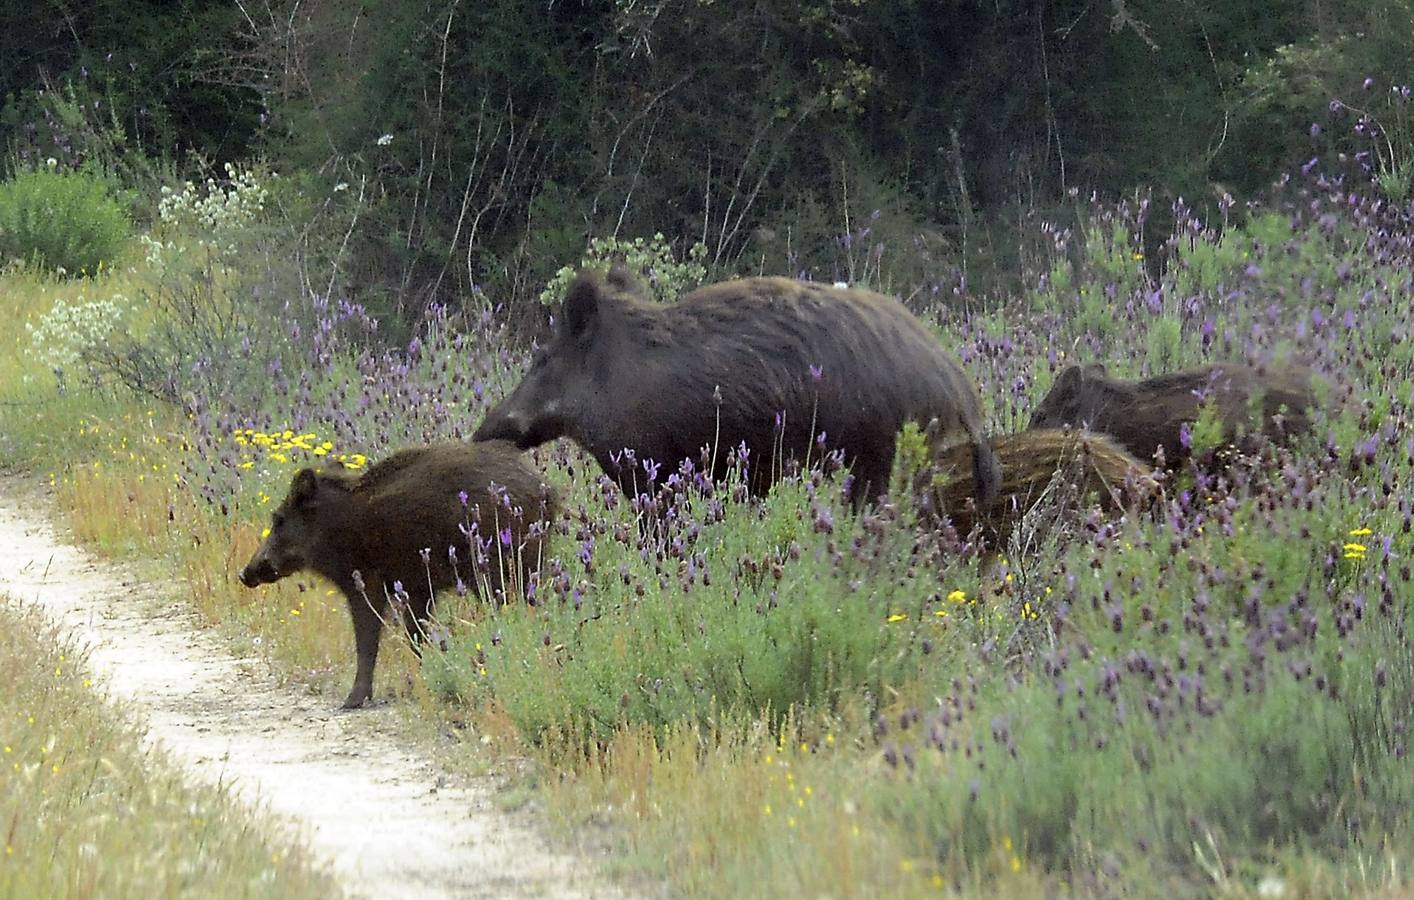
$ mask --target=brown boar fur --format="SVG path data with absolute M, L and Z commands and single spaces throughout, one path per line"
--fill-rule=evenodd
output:
M 929 330 L 896 300 L 869 291 L 770 277 L 740 279 L 699 288 L 672 305 L 653 304 L 625 269 L 617 267 L 606 277 L 582 271 L 569 289 L 554 337 L 540 352 L 518 387 L 488 414 L 473 438 L 513 440 L 523 449 L 566 435 L 592 454 L 605 472 L 631 492 L 645 485 L 644 460 L 657 461 L 664 479 L 686 460 L 699 463 L 704 447 L 711 447 L 713 476 L 725 473 L 728 455 L 744 442 L 749 449 L 750 488 L 759 495 L 779 476 L 787 458 L 819 458 L 813 437 L 824 432 L 828 448 L 842 450 L 854 476 L 854 499 L 860 503 L 886 490 L 898 431 L 905 422 L 939 419 L 947 442 L 979 446 L 973 480 L 976 493 L 989 498 L 1000 475 L 983 435 L 981 398 L 975 385 Z M 615 460 L 625 446 L 636 451 L 637 468 Z
M 305 468 L 295 474 L 288 496 L 274 513 L 269 535 L 239 575 L 248 588 L 270 583 L 308 569 L 333 582 L 344 593 L 353 623 L 358 669 L 344 708 L 361 707 L 370 697 L 383 620 L 396 581 L 409 596 L 404 623 L 416 649 L 423 634 L 434 593 L 457 585 L 459 576 L 470 589 L 481 592 L 483 576 L 492 594 L 517 594 L 525 572 L 540 565 L 543 537 L 560 508 L 555 494 L 523 460 L 518 449 L 501 441 L 477 444 L 449 443 L 400 450 L 360 475 L 340 468 L 323 471 Z M 475 551 L 463 529 L 475 523 L 483 542 L 493 540 L 483 572 L 474 565 Z M 492 484 L 502 487 L 510 509 L 491 495 Z M 511 541 L 507 547 L 499 538 L 509 528 Z M 457 550 L 457 565 L 449 559 L 449 547 Z M 420 557 L 423 549 L 431 549 L 427 564 Z M 468 500 L 464 507 L 458 493 L 464 491 Z M 363 587 L 358 586 L 354 572 L 360 573 Z
M 1312 370 L 1301 366 L 1253 368 L 1234 364 L 1212 365 L 1171 373 L 1140 381 L 1126 381 L 1110 377 L 1102 364 L 1065 368 L 1031 417 L 1031 428 L 1085 427 L 1109 435 L 1138 458 L 1152 461 L 1157 448 L 1163 448 L 1165 466 L 1175 467 L 1190 455 L 1180 439 L 1181 426 L 1198 420 L 1203 403 L 1198 394 L 1215 401 L 1227 441 L 1236 441 L 1244 429 L 1253 434 L 1259 431 L 1275 443 L 1310 430 L 1309 409 L 1316 404 Z M 1261 424 L 1251 422 L 1256 402 L 1261 406 Z
M 1081 500 L 1093 494 L 1103 509 L 1136 508 L 1156 496 L 1159 486 L 1151 467 L 1135 458 L 1104 435 L 1067 429 L 1041 429 L 994 437 L 992 444 L 1004 474 L 996 499 L 978 511 L 970 494 L 967 475 L 972 467 L 971 448 L 965 445 L 941 448 L 932 442 L 931 430 L 925 430 L 930 464 L 915 474 L 914 483 L 924 515 L 936 522 L 946 515 L 960 536 L 970 535 L 975 524 L 981 523 L 981 536 L 992 550 L 1004 545 L 1016 524 L 1035 503 L 1045 497 L 1054 481 L 1074 489 Z

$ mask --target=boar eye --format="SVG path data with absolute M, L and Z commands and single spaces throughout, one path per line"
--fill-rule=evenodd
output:
M 275 529 L 279 529 L 282 525 L 284 521 L 284 514 L 276 512 L 272 518 L 272 527 Z

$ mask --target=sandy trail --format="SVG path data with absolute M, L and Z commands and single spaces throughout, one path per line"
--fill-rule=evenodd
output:
M 96 558 L 60 539 L 49 523 L 51 506 L 44 493 L 22 478 L 0 476 L 0 592 L 38 605 L 90 650 L 90 666 L 113 696 L 130 700 L 146 717 L 149 736 L 198 777 L 233 786 L 239 796 L 289 824 L 329 865 L 349 895 L 374 898 L 489 897 L 617 897 L 623 895 L 587 873 L 593 868 L 583 859 L 551 851 L 526 819 L 494 808 L 490 781 L 460 779 L 450 785 L 427 763 L 398 746 L 387 732 L 393 711 L 385 707 L 339 714 L 331 701 L 280 687 L 260 660 L 234 658 L 220 641 L 200 627 L 169 586 L 142 584 L 124 566 Z

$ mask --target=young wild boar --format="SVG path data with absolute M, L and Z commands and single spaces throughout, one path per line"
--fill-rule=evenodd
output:
M 268 536 L 238 576 L 247 588 L 272 583 L 306 569 L 332 581 L 345 595 L 352 620 L 357 658 L 356 680 L 342 707 L 357 708 L 370 699 L 384 615 L 399 582 L 408 599 L 403 613 L 414 648 L 418 650 L 434 593 L 462 582 L 479 592 L 483 576 L 492 594 L 517 592 L 525 573 L 539 566 L 543 540 L 560 507 L 554 493 L 508 443 L 496 442 L 476 444 L 450 443 L 400 450 L 360 475 L 338 468 L 331 471 L 301 470 L 294 477 L 288 496 L 273 514 Z
M 920 469 L 913 480 L 923 513 L 934 520 L 948 517 L 959 535 L 966 537 L 980 520 L 984 540 L 993 550 L 1003 546 L 1018 521 L 1057 484 L 1066 487 L 1080 501 L 1092 495 L 1105 510 L 1138 508 L 1157 495 L 1159 487 L 1152 468 L 1121 448 L 1104 435 L 1067 429 L 1042 429 L 995 437 L 991 442 L 1004 474 L 995 501 L 977 511 L 972 506 L 967 475 L 972 469 L 972 449 L 966 445 L 938 448 L 930 442 L 927 466 Z M 932 435 L 925 429 L 925 440 Z
M 1175 467 L 1190 455 L 1181 438 L 1181 427 L 1198 419 L 1203 403 L 1214 400 L 1227 440 L 1235 440 L 1242 429 L 1261 432 L 1277 443 L 1310 429 L 1308 410 L 1316 404 L 1312 370 L 1299 366 L 1256 369 L 1240 365 L 1213 365 L 1176 372 L 1136 382 L 1112 379 L 1100 363 L 1083 367 L 1071 366 L 1063 371 L 1031 417 L 1030 428 L 1084 427 L 1110 435 L 1139 459 L 1152 460 L 1157 448 L 1163 447 L 1165 466 Z M 1260 407 L 1260 422 L 1253 425 L 1252 416 Z
M 653 304 L 627 271 L 618 266 L 605 277 L 582 271 L 569 288 L 555 334 L 513 392 L 488 414 L 473 439 L 507 439 L 524 449 L 566 435 L 584 448 L 629 492 L 646 483 L 645 473 L 619 455 L 629 447 L 640 465 L 652 459 L 667 477 L 686 459 L 698 463 L 709 447 L 714 477 L 724 474 L 728 455 L 744 443 L 749 451 L 749 485 L 763 494 L 789 459 L 820 458 L 814 441 L 823 432 L 828 448 L 843 451 L 854 478 L 854 499 L 859 504 L 886 490 L 898 431 L 905 422 L 940 419 L 947 442 L 978 446 L 973 482 L 977 495 L 991 497 L 999 477 L 995 458 L 983 437 L 981 400 L 975 385 L 923 324 L 894 299 L 867 291 L 768 277 L 741 279 L 700 288 L 670 306 Z

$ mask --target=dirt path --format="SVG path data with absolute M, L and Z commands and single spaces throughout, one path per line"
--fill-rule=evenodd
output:
M 158 585 L 143 585 L 121 566 L 95 557 L 55 536 L 47 497 L 25 480 L 0 476 L 0 591 L 40 606 L 91 651 L 91 667 L 114 696 L 129 699 L 147 715 L 148 735 L 200 778 L 232 785 L 245 801 L 264 806 L 295 829 L 331 867 L 350 895 L 377 898 L 468 897 L 621 897 L 586 872 L 592 867 L 580 859 L 550 851 L 528 822 L 494 808 L 490 782 L 447 783 L 424 761 L 401 749 L 387 733 L 393 711 L 387 708 L 338 714 L 330 701 L 279 687 L 260 660 L 233 658 L 219 640 L 196 625 L 193 615 Z

